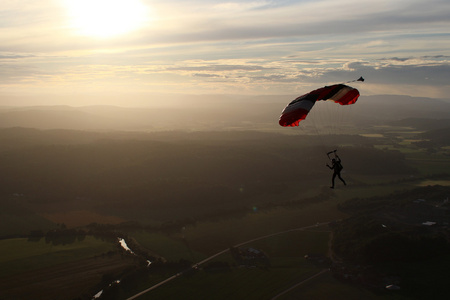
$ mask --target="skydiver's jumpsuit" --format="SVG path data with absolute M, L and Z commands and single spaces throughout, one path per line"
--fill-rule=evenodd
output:
M 341 177 L 340 173 L 343 168 L 341 164 L 341 162 L 340 158 L 336 155 L 334 156 L 337 158 L 333 159 L 332 160 L 332 166 L 327 165 L 329 168 L 334 170 L 332 177 L 332 184 L 331 188 L 334 188 L 335 184 L 335 177 L 338 176 L 338 177 L 346 186 L 346 183 L 342 177 Z

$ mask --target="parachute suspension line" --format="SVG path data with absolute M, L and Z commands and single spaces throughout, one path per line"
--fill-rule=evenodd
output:
M 350 119 L 352 116 L 353 105 L 341 105 L 337 103 L 328 103 L 328 108 L 330 111 L 330 130 L 329 134 L 333 137 L 332 142 L 329 146 L 334 149 L 338 148 L 342 145 L 338 141 L 343 140 L 338 136 L 346 135 L 350 133 L 352 129 L 350 125 Z
M 355 115 L 354 110 L 354 106 L 352 105 L 345 107 L 347 116 L 345 120 L 345 123 L 347 131 L 346 132 L 352 134 L 356 132 L 354 129 L 355 124 L 354 123 L 354 117 Z
M 323 121 L 327 131 L 326 131 L 328 135 L 331 135 L 336 133 L 336 127 L 338 119 L 338 115 L 339 111 L 338 112 L 337 107 L 340 105 L 336 105 L 333 100 L 329 100 L 325 101 L 321 101 L 324 103 L 322 103 L 324 108 L 325 116 Z
M 343 123 L 344 115 L 342 109 L 342 105 L 335 103 L 331 100 L 332 101 L 327 101 L 327 108 L 329 111 L 329 130 L 330 142 L 328 146 L 332 148 L 336 148 L 337 146 L 335 143 L 336 135 L 342 134 L 341 133 L 341 128 Z
M 336 134 L 340 134 L 344 133 L 344 130 L 346 126 L 345 121 L 346 123 L 346 118 L 347 114 L 346 114 L 348 106 L 338 105 L 336 105 L 336 114 L 337 120 L 335 126 Z
M 337 105 L 331 101 L 317 101 L 315 109 L 309 117 L 310 119 L 314 121 L 316 132 L 320 140 L 322 146 L 326 146 L 327 150 L 330 143 L 330 138 L 334 135 L 338 133 L 338 127 L 339 119 L 338 114 Z
M 307 129 L 307 127 L 303 126 L 298 126 L 298 128 L 295 128 L 299 130 L 298 135 L 299 136 L 308 136 L 310 134 Z
M 307 118 L 301 122 L 301 126 L 298 126 L 299 132 L 299 143 L 304 142 L 305 138 L 310 141 L 312 138 L 313 142 L 312 145 L 317 151 L 324 152 L 328 151 L 327 147 L 325 147 L 324 138 L 323 134 L 322 134 L 319 129 L 320 122 L 314 118 Z
M 333 140 L 335 135 L 338 133 L 337 128 L 337 112 L 335 103 L 331 101 L 320 101 L 322 108 L 322 119 L 321 123 L 324 128 L 323 131 L 324 133 L 323 144 L 324 150 L 323 148 L 322 152 L 328 152 L 330 149 L 330 147 L 334 147 Z
M 332 120 L 333 116 L 332 112 L 332 108 L 330 108 L 328 101 L 320 101 L 316 104 L 319 104 L 319 110 L 317 110 L 318 119 L 319 123 L 319 126 L 321 126 L 320 130 L 322 138 L 322 144 L 325 146 L 329 141 L 330 135 L 334 134 L 333 133 L 333 127 Z
M 340 121 L 338 106 L 340 105 L 337 105 L 330 100 L 325 102 L 327 117 L 326 124 L 328 131 L 327 130 L 329 141 L 328 139 L 329 142 L 327 146 L 332 147 L 336 146 L 329 143 L 334 142 L 331 137 L 334 137 L 337 133 L 338 135 L 338 129 L 339 119 Z
M 323 111 L 324 107 L 322 107 L 324 103 L 316 102 L 318 103 L 314 104 L 318 106 L 313 112 L 311 116 L 306 120 L 310 122 L 310 123 L 314 133 L 316 140 L 317 138 L 317 143 L 316 147 L 320 148 L 320 151 L 328 151 L 327 148 L 327 136 L 326 128 L 324 127 L 324 123 L 326 120 L 326 113 Z

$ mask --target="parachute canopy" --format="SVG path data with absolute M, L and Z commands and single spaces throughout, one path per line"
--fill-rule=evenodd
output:
M 360 95 L 358 90 L 352 87 L 342 84 L 334 84 L 336 85 L 327 86 L 320 88 L 298 97 L 287 105 L 282 112 L 280 117 L 279 124 L 284 127 L 289 127 L 298 126 L 300 121 L 304 120 L 316 101 L 323 100 L 331 100 L 342 105 L 347 105 L 354 104 Z M 363 81 L 362 77 L 357 81 Z

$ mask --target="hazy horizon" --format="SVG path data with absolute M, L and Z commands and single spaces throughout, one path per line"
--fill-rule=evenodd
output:
M 450 120 L 450 101 L 416 97 L 388 95 L 380 96 L 361 96 L 354 105 L 343 106 L 327 101 L 319 101 L 299 127 L 293 128 L 282 128 L 278 123 L 281 112 L 294 96 L 238 96 L 224 95 L 213 99 L 209 95 L 198 96 L 186 97 L 181 100 L 173 99 L 157 105 L 149 106 L 82 105 L 72 106 L 59 104 L 50 106 L 0 106 L 0 128 L 22 127 L 44 129 L 107 130 L 146 131 L 159 131 L 172 130 L 195 131 L 228 130 L 246 130 L 267 131 L 293 134 L 313 134 L 319 127 L 332 125 L 335 134 L 343 133 L 336 128 L 353 124 L 348 133 L 359 134 L 364 133 L 363 126 L 368 123 L 386 125 L 394 121 L 398 121 L 410 118 L 428 120 L 433 123 L 437 120 L 444 124 L 444 120 Z M 355 131 L 356 127 L 361 130 Z

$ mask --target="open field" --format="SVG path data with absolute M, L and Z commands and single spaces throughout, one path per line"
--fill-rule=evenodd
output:
M 200 223 L 195 226 L 186 228 L 184 232 L 185 239 L 191 248 L 206 254 L 212 254 L 255 237 L 256 237 L 310 225 L 318 223 L 336 220 L 346 216 L 338 211 L 333 200 L 296 208 L 281 208 L 250 214 L 243 218 L 229 219 L 221 221 Z
M 83 299 L 88 299 L 97 292 L 103 288 L 102 283 L 105 273 L 113 279 L 115 276 L 120 277 L 124 270 L 128 269 L 134 265 L 133 260 L 128 258 L 124 258 L 119 255 L 115 255 L 105 257 L 78 259 L 72 262 L 54 264 L 34 270 L 26 271 L 16 275 L 4 277 L 0 282 L 1 299 L 29 299 L 44 300 L 51 299 L 58 300 L 75 299 L 79 297 Z M 108 284 L 104 281 L 103 284 Z
M 182 276 L 163 286 L 142 296 L 141 299 L 201 299 L 205 298 L 224 299 L 270 299 L 269 296 L 282 291 L 284 287 L 288 287 L 300 280 L 307 278 L 325 267 L 317 266 L 304 258 L 307 253 L 319 253 L 327 255 L 330 231 L 321 231 L 298 231 L 284 233 L 244 245 L 243 248 L 250 247 L 263 251 L 269 258 L 270 266 L 264 267 L 246 267 L 237 264 L 228 252 L 217 257 L 201 269 Z M 223 266 L 218 268 L 207 268 L 215 265 Z M 120 299 L 125 297 L 117 297 Z
M 2 267 L 0 269 L 0 277 L 2 277 L 13 274 L 17 272 L 30 271 L 87 258 L 111 251 L 117 250 L 116 245 L 88 236 L 85 239 L 64 245 L 55 245 L 52 243 L 47 243 L 44 237 L 37 242 L 29 241 L 24 238 L 9 239 L 5 240 L 0 240 L 0 263 Z M 21 265 L 21 268 L 16 268 L 15 265 Z
M 141 297 L 143 299 L 200 299 L 204 298 L 225 299 L 270 299 L 270 295 L 282 291 L 283 286 L 288 287 L 318 272 L 314 266 L 301 265 L 301 263 L 293 259 L 285 260 L 281 260 L 273 259 L 273 265 L 270 269 L 266 270 L 255 268 L 243 268 L 212 272 L 200 271 L 189 277 L 180 278 L 173 282 Z
M 296 284 L 313 276 L 322 270 L 327 270 L 326 266 L 314 263 L 305 259 L 303 255 L 312 253 L 325 255 L 328 250 L 328 245 L 330 232 L 322 226 L 315 231 L 302 231 L 285 233 L 248 244 L 242 247 L 251 247 L 264 251 L 270 258 L 270 268 L 236 266 L 235 262 L 228 253 L 215 258 L 213 262 L 220 262 L 226 266 L 220 269 L 212 269 L 204 268 L 177 278 L 171 282 L 145 294 L 138 299 L 203 299 L 207 298 L 222 299 L 271 299 L 289 289 Z M 357 285 L 339 281 L 332 276 L 329 271 L 312 280 L 292 290 L 276 299 L 368 299 L 372 300 L 383 299 L 401 300 L 410 298 L 394 293 L 374 293 Z M 127 297 L 124 295 L 115 299 L 121 299 Z

